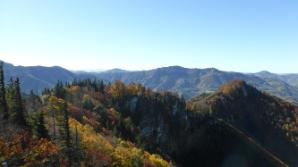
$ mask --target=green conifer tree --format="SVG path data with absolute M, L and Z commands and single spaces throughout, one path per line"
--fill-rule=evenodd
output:
M 27 126 L 24 114 L 23 102 L 22 100 L 20 88 L 20 83 L 18 77 L 14 82 L 11 78 L 8 94 L 9 93 L 10 100 L 9 107 L 9 113 L 10 119 L 12 122 L 21 126 Z
M 42 138 L 48 138 L 49 136 L 48 137 L 48 132 L 45 126 L 44 118 L 44 114 L 43 111 L 40 111 L 37 115 L 36 122 L 35 126 L 36 132 L 37 137 Z
M 67 162 L 68 162 L 67 166 L 72 166 L 72 146 L 70 132 L 69 124 L 68 122 L 69 118 L 68 111 L 67 102 L 64 102 L 63 105 L 62 112 L 60 116 L 59 122 L 60 126 L 60 132 L 62 143 L 61 142 L 62 147 L 64 150 L 68 160 Z
M 5 85 L 4 76 L 3 63 L 1 60 L 0 65 L 0 115 L 1 119 L 7 119 L 8 117 L 8 111 L 6 97 Z
M 54 88 L 54 94 L 56 97 L 64 99 L 66 95 L 66 89 L 65 91 L 63 83 L 60 81 L 58 81 Z

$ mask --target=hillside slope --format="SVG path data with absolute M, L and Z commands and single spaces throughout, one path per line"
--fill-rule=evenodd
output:
M 253 87 L 240 80 L 235 80 L 224 85 L 215 93 L 208 96 L 194 98 L 191 103 L 192 110 L 208 113 L 229 123 L 236 127 L 255 140 L 275 155 L 276 155 L 292 166 L 298 166 L 298 107 L 280 99 L 259 91 Z
M 280 166 L 286 166 L 283 162 L 269 152 L 264 150 L 261 146 L 257 146 L 254 142 L 249 142 L 249 137 L 244 135 L 238 130 L 236 130 L 224 122 L 212 117 L 188 110 L 184 100 L 172 93 L 166 92 L 155 92 L 138 84 L 131 84 L 126 86 L 120 81 L 105 86 L 87 81 L 74 83 L 66 88 L 67 92 L 68 102 L 77 109 L 77 111 L 72 113 L 74 118 L 78 120 L 84 120 L 85 113 L 93 113 L 92 117 L 88 117 L 105 128 L 110 130 L 119 137 L 130 141 L 152 153 L 157 153 L 170 160 L 179 166 Z M 84 112 L 78 110 L 83 104 Z M 82 104 L 80 102 L 83 98 Z

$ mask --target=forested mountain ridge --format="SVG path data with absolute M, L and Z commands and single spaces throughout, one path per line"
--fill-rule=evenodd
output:
M 216 93 L 195 98 L 190 103 L 193 110 L 208 113 L 229 123 L 238 129 L 242 131 L 255 140 L 275 155 L 279 157 L 291 166 L 298 166 L 298 108 L 297 106 L 284 101 L 278 98 L 259 91 L 253 87 L 240 80 L 234 80 L 222 86 Z
M 1 117 L 0 149 L 1 161 L 12 166 L 110 166 L 155 166 L 159 167 L 166 166 L 287 166 L 280 159 L 251 141 L 248 136 L 225 122 L 212 115 L 196 110 L 192 110 L 192 103 L 187 103 L 176 94 L 168 92 L 156 92 L 137 84 L 126 85 L 119 81 L 109 84 L 95 80 L 83 80 L 64 85 L 62 82 L 58 82 L 53 89 L 45 89 L 40 97 L 32 93 L 25 97 L 25 103 L 20 100 L 21 95 L 17 79 L 12 86 L 3 87 L 4 83 L 0 82 L 1 90 L 6 90 L 6 95 L 1 94 L 2 104 L 8 103 L 8 117 Z M 1 105 L 1 114 L 5 113 L 3 105 Z M 21 143 L 29 143 L 24 145 Z

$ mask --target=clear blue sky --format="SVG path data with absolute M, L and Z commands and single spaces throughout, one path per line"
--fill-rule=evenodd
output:
M 135 70 L 149 69 L 163 66 L 178 65 L 197 68 L 214 67 L 219 69 L 246 72 L 253 72 L 264 70 L 281 73 L 298 73 L 298 0 L 292 0 L 173 0 L 65 0 L 0 0 L 0 59 L 18 65 L 43 65 L 47 66 L 58 65 L 70 69 L 82 70 L 120 68 Z

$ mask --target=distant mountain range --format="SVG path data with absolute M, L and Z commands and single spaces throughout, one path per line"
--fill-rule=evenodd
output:
M 156 90 L 162 90 L 173 91 L 178 93 L 182 95 L 187 99 L 189 99 L 200 94 L 213 92 L 217 90 L 219 86 L 231 80 L 240 79 L 245 81 L 249 84 L 254 86 L 261 90 L 293 102 L 298 102 L 298 74 L 280 75 L 267 72 L 263 72 L 250 74 L 246 74 L 242 73 L 221 71 L 214 68 L 200 69 L 191 69 L 185 68 L 178 66 L 173 66 L 169 67 L 160 68 L 146 71 L 131 71 L 115 70 L 103 72 L 98 74 L 97 77 L 108 81 L 122 80 L 126 83 L 130 83 L 134 82 L 139 83 Z
M 10 77 L 19 77 L 22 82 L 22 89 L 26 92 L 33 90 L 39 93 L 45 88 L 52 88 L 58 80 L 65 82 L 83 78 L 93 78 L 102 79 L 108 82 L 111 82 L 117 80 L 121 80 L 126 83 L 140 83 L 147 87 L 157 90 L 161 90 L 172 91 L 184 96 L 187 99 L 189 99 L 203 93 L 208 93 L 216 91 L 220 86 L 230 80 L 239 79 L 243 80 L 259 89 L 292 102 L 298 103 L 298 74 L 294 74 L 280 75 L 264 71 L 263 72 L 247 74 L 242 73 L 221 71 L 214 68 L 198 69 L 194 68 L 194 69 L 185 68 L 178 66 L 172 66 L 143 71 L 128 71 L 119 69 L 115 69 L 102 72 L 73 72 L 58 66 L 51 67 L 35 66 L 30 67 L 18 66 L 14 66 L 5 62 L 4 66 L 6 81 L 8 81 Z
M 64 82 L 68 81 L 72 81 L 77 75 L 61 67 L 56 66 L 52 67 L 34 66 L 30 66 L 26 67 L 22 66 L 15 66 L 11 64 L 5 63 L 4 62 L 5 79 L 7 83 L 11 77 L 16 78 L 14 77 L 19 77 L 21 82 L 22 89 L 24 92 L 28 92 L 32 90 L 39 93 L 45 88 L 50 88 L 54 86 L 57 82 L 59 80 Z
M 267 71 L 262 71 L 258 73 L 254 73 L 253 75 L 263 78 L 279 80 L 283 81 L 292 86 L 298 87 L 298 74 L 284 74 L 282 75 L 271 73 Z

